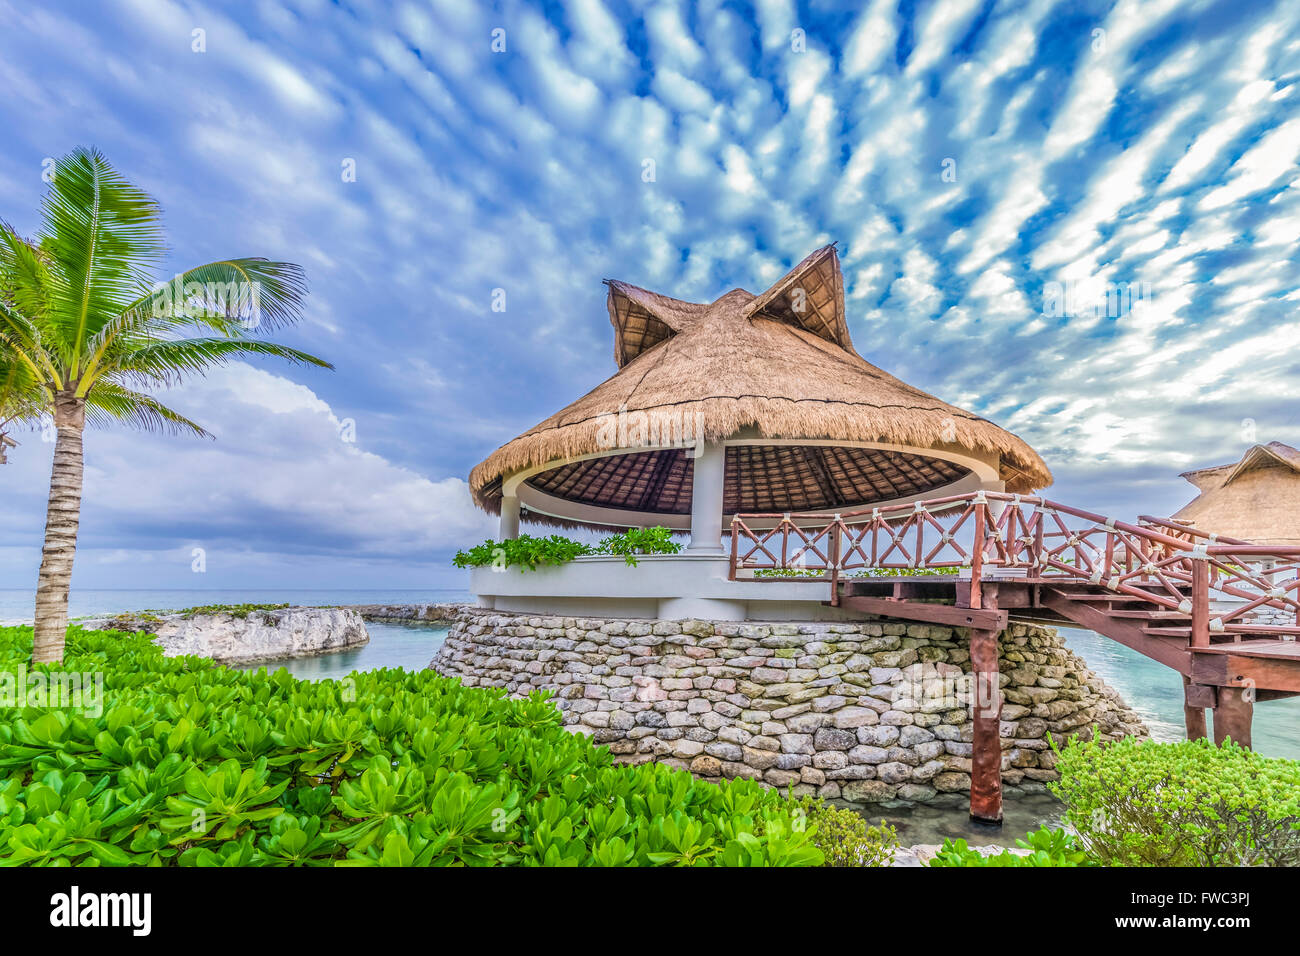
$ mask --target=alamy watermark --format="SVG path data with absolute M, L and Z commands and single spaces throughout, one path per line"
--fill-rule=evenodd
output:
M 624 403 L 614 412 L 601 413 L 597 418 L 597 445 L 602 449 L 647 448 L 684 448 L 690 457 L 699 457 L 703 450 L 703 416 L 699 410 L 687 411 L 673 407 L 658 409 L 649 412 L 641 410 L 630 411 Z
M 1154 298 L 1151 283 L 1143 281 L 1129 282 L 1106 282 L 1098 280 L 1069 280 L 1062 282 L 1046 282 L 1043 287 L 1042 314 L 1047 317 L 1062 318 L 1086 316 L 1116 318 L 1138 312 Z
M 178 275 L 169 281 L 156 283 L 154 287 L 153 312 L 155 318 L 175 317 L 200 319 L 206 316 L 219 315 L 229 318 L 237 318 L 246 330 L 255 330 L 261 325 L 261 283 L 254 281 L 209 282 L 186 282 Z
M 80 711 L 92 718 L 102 717 L 104 701 L 103 672 L 74 672 L 40 669 L 29 671 L 25 664 L 19 664 L 16 671 L 6 670 L 0 671 L 0 708 L 36 707 L 46 709 L 67 709 Z

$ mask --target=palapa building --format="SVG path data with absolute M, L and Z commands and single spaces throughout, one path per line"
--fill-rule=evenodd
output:
M 1032 492 L 1052 482 L 1042 458 L 1014 434 L 905 383 L 862 360 L 850 341 L 838 255 L 829 245 L 816 251 L 760 296 L 736 288 L 707 305 L 669 298 L 615 280 L 607 283 L 617 371 L 592 391 L 494 452 L 469 475 L 475 502 L 499 516 L 502 539 L 517 536 L 521 517 L 543 524 L 613 528 L 663 525 L 691 536 L 680 554 L 639 556 L 634 568 L 616 556 L 592 556 L 540 569 L 476 567 L 470 575 L 479 606 L 460 613 L 431 666 L 468 685 L 555 693 L 566 727 L 590 734 L 622 762 L 660 761 L 710 779 L 746 777 L 799 794 L 856 802 L 970 803 L 972 816 L 991 823 L 1001 819 L 1001 788 L 1040 789 L 1056 776 L 1047 738 L 1098 729 L 1104 738 L 1146 733 L 1139 720 L 1049 629 L 973 605 L 867 612 L 827 601 L 837 586 L 824 577 L 757 576 L 731 548 L 744 534 L 788 526 L 785 513 L 812 511 L 830 518 L 836 529 L 869 523 L 874 509 L 902 504 L 901 513 L 943 511 L 947 496 Z M 782 568 L 799 567 L 800 557 L 777 545 Z M 723 546 L 734 517 L 748 529 Z M 938 579 L 959 590 L 959 578 Z
M 1181 476 L 1197 487 L 1200 495 L 1173 516 L 1173 520 L 1222 538 L 1234 538 L 1267 545 L 1300 545 L 1300 451 L 1279 441 L 1252 446 L 1239 461 L 1185 473 Z
M 684 555 L 648 558 L 634 575 L 625 573 L 621 560 L 583 559 L 576 569 L 547 569 L 543 575 L 476 572 L 472 584 L 487 606 L 520 610 L 613 608 L 621 598 L 630 614 L 744 619 L 745 583 L 726 580 L 723 533 L 734 513 L 847 511 L 984 490 L 1031 493 L 1052 483 L 1042 458 L 1023 440 L 983 418 L 942 401 L 878 369 L 859 356 L 849 336 L 839 259 L 832 244 L 810 254 L 761 296 L 736 288 L 708 304 L 681 301 L 614 280 L 606 281 L 617 371 L 590 392 L 500 448 L 472 470 L 469 481 L 475 503 L 500 517 L 500 538 L 517 537 L 521 516 L 534 523 L 621 529 L 662 525 L 691 536 Z M 781 588 L 767 588 L 766 601 L 783 600 Z

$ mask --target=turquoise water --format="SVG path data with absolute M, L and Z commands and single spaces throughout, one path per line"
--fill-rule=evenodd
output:
M 1083 658 L 1104 681 L 1119 692 L 1131 708 L 1140 714 L 1155 739 L 1165 741 L 1185 739 L 1182 682 L 1177 673 L 1144 657 L 1129 648 L 1089 631 L 1062 628 L 1059 632 L 1073 651 Z M 1267 756 L 1300 759 L 1300 697 L 1259 703 L 1255 706 L 1252 730 L 1252 746 L 1255 751 Z
M 423 670 L 427 667 L 446 636 L 449 628 L 426 625 L 368 622 L 369 643 L 360 647 L 316 656 L 284 659 L 243 666 L 239 669 L 252 670 L 263 668 L 273 672 L 283 666 L 293 677 L 304 680 L 338 679 L 352 672 L 396 667 L 411 670 Z
M 454 589 L 258 589 L 242 588 L 238 589 L 166 589 L 72 590 L 69 600 L 69 612 L 71 617 L 152 609 L 175 609 L 216 604 L 270 604 L 323 605 L 364 604 L 412 604 L 469 601 L 468 591 Z M 0 589 L 0 624 L 32 623 L 35 592 L 31 589 Z

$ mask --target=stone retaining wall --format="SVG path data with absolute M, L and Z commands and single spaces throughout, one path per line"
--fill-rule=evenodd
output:
M 661 761 L 708 778 L 747 777 L 803 794 L 860 803 L 892 802 L 959 803 L 968 798 L 972 732 L 968 640 L 965 630 L 880 619 L 859 623 L 748 623 L 557 618 L 465 607 L 458 616 L 431 667 L 470 686 L 494 686 L 522 695 L 536 689 L 555 691 L 567 726 L 604 744 L 623 762 Z M 1139 717 L 1066 646 L 1054 629 L 1014 623 L 1000 638 L 1003 774 L 1008 793 L 1039 788 L 1057 776 L 1047 736 L 1090 735 L 1095 724 L 1105 737 L 1148 734 Z

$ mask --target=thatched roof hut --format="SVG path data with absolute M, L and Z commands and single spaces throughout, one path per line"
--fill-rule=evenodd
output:
M 471 471 L 469 482 L 476 503 L 494 513 L 518 496 L 531 520 L 621 527 L 663 524 L 683 531 L 690 527 L 701 469 L 708 470 L 715 449 L 723 512 L 836 510 L 984 488 L 1029 492 L 1052 483 L 1042 458 L 1021 439 L 980 417 L 908 385 L 861 359 L 850 340 L 838 257 L 833 245 L 816 250 L 760 296 L 736 288 L 708 304 L 686 302 L 608 279 L 608 310 L 614 331 L 616 372 L 592 391 L 501 447 Z
M 1206 532 L 1268 545 L 1300 545 L 1300 451 L 1279 441 L 1251 447 L 1238 462 L 1183 473 L 1182 477 L 1197 487 L 1201 494 L 1173 516 L 1174 520 Z

